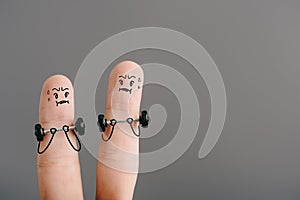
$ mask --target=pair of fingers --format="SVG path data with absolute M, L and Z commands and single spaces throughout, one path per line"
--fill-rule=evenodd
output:
M 107 142 L 100 140 L 100 144 L 96 176 L 97 180 L 96 189 L 96 199 L 132 199 L 135 185 L 137 177 L 138 165 L 139 139 L 132 134 L 131 128 L 122 124 L 117 124 L 114 129 L 114 133 L 111 139 Z M 51 144 L 45 153 L 38 155 L 37 162 L 38 181 L 40 194 L 40 199 L 83 199 L 83 193 L 78 152 L 71 148 L 70 144 L 65 136 L 64 132 L 57 132 Z M 110 75 L 108 89 L 105 118 L 110 119 L 127 119 L 129 116 L 135 119 L 139 117 L 140 103 L 142 94 L 143 72 L 139 65 L 130 61 L 124 61 L 115 66 Z M 54 75 L 47 79 L 43 86 L 40 99 L 39 116 L 39 121 L 44 129 L 56 128 L 60 128 L 65 125 L 72 126 L 74 122 L 74 93 L 71 81 L 63 75 Z M 40 148 L 44 149 L 51 138 L 51 134 L 46 134 L 43 140 L 40 144 Z M 76 148 L 76 139 L 74 134 L 71 130 L 68 135 L 72 143 Z M 108 126 L 104 133 L 106 138 L 110 133 L 112 127 Z M 126 170 L 116 170 L 122 168 Z M 137 122 L 134 126 L 138 126 Z M 123 171 L 131 171 L 129 173 Z

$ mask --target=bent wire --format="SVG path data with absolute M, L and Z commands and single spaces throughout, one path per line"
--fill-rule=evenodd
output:
M 85 130 L 85 125 L 82 118 L 78 118 L 74 126 L 71 126 L 65 125 L 61 128 L 52 128 L 45 130 L 44 130 L 40 124 L 36 124 L 35 127 L 35 135 L 37 139 L 38 143 L 37 151 L 39 155 L 40 154 L 44 153 L 49 147 L 55 135 L 58 131 L 63 131 L 68 141 L 72 148 L 76 151 L 80 151 L 81 149 L 81 143 L 78 136 L 77 136 L 76 132 L 81 135 L 83 135 Z M 43 141 L 45 135 L 50 133 L 52 135 L 48 143 L 45 148 L 41 151 L 40 149 L 40 145 L 41 141 Z M 78 143 L 79 148 L 75 148 L 69 137 L 68 133 L 70 130 L 74 130 L 74 132 L 73 132 Z
M 103 135 L 103 133 L 101 135 L 102 139 L 106 142 L 110 140 L 113 134 L 114 129 L 116 124 L 119 123 L 128 123 L 134 135 L 138 137 L 140 136 L 140 127 L 141 125 L 144 129 L 145 128 L 148 126 L 149 122 L 149 117 L 147 113 L 147 111 L 143 110 L 145 111 L 142 111 L 140 116 L 138 119 L 134 119 L 130 117 L 125 120 L 119 120 L 113 119 L 109 120 L 105 119 L 104 115 L 102 114 L 98 115 L 98 125 L 100 129 L 100 132 L 104 132 L 105 132 L 106 128 L 108 125 L 112 126 L 111 132 L 110 132 L 109 136 L 105 139 Z M 133 122 L 139 122 L 138 129 L 137 133 L 136 131 L 135 131 L 133 126 Z

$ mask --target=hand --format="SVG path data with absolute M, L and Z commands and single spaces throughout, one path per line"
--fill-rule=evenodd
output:
M 132 132 L 130 127 L 127 123 L 121 124 L 116 125 L 111 139 L 106 143 L 100 138 L 100 144 L 96 175 L 97 179 L 96 192 L 96 199 L 103 199 L 128 200 L 133 198 L 134 190 L 137 178 L 138 169 L 139 139 Z M 83 194 L 78 153 L 72 149 L 63 131 L 60 131 L 55 133 L 52 143 L 44 153 L 38 155 L 37 162 L 38 179 L 40 195 L 41 199 L 69 199 L 76 200 L 83 199 Z M 105 116 L 108 120 L 113 118 L 121 120 L 126 119 L 129 117 L 138 118 L 142 93 L 143 76 L 143 72 L 139 65 L 130 61 L 126 61 L 120 63 L 112 70 L 108 88 L 106 112 Z M 39 112 L 39 121 L 44 129 L 56 128 L 60 128 L 64 125 L 72 126 L 74 122 L 74 95 L 72 83 L 67 77 L 60 75 L 54 75 L 45 81 L 41 92 Z M 51 138 L 51 134 L 46 134 L 40 146 L 41 150 L 45 148 Z M 69 131 L 68 135 L 73 145 L 76 147 L 76 139 L 73 131 Z M 107 137 L 111 130 L 111 126 L 108 126 L 103 137 Z M 134 123 L 133 128 L 137 128 L 138 124 Z

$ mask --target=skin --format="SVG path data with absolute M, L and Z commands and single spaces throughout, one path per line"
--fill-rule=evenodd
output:
M 51 144 L 45 153 L 37 155 L 37 166 L 38 180 L 40 195 L 40 199 L 71 199 L 78 200 L 83 199 L 82 187 L 79 162 L 78 153 L 71 148 L 63 132 L 61 131 L 56 133 Z M 45 130 L 52 128 L 59 128 L 65 125 L 72 126 L 74 121 L 73 85 L 67 77 L 60 75 L 54 75 L 46 80 L 43 86 L 40 99 L 39 114 L 39 122 Z M 52 91 L 53 88 L 59 88 L 57 87 L 69 88 L 69 94 L 66 99 L 64 95 L 65 91 Z M 43 141 L 41 143 L 41 149 L 43 149 L 48 142 L 51 136 L 50 134 L 46 134 Z M 69 134 L 72 143 L 76 145 L 75 137 L 72 131 L 67 134 Z M 65 100 L 67 99 L 70 103 L 59 104 L 57 107 L 56 100 Z M 58 93 L 58 99 L 55 99 L 54 93 Z M 51 101 L 47 101 L 49 97 Z
M 96 199 L 118 199 L 127 200 L 132 199 L 137 177 L 138 168 L 139 138 L 133 135 L 129 125 L 125 123 L 115 125 L 114 133 L 109 142 L 100 141 L 99 156 L 98 160 L 100 160 L 97 165 L 97 186 Z M 139 65 L 130 61 L 124 61 L 115 66 L 110 75 L 108 90 L 106 110 L 105 117 L 108 119 L 115 119 L 123 120 L 128 118 L 129 116 L 135 119 L 139 117 L 140 104 L 142 93 L 142 86 L 139 90 L 137 85 L 142 85 L 143 78 L 143 71 Z M 134 79 L 124 80 L 123 86 L 119 84 L 119 75 L 129 75 L 134 75 L 141 78 L 141 83 L 136 82 L 131 88 L 130 85 L 130 81 Z M 136 157 L 128 156 L 127 155 L 115 156 L 121 152 L 129 152 L 130 154 L 137 155 Z M 123 91 L 119 91 L 119 87 L 132 89 L 131 93 Z M 111 131 L 111 126 L 108 126 L 105 132 L 107 138 Z M 117 147 L 119 151 L 111 150 L 111 146 Z M 134 128 L 137 128 L 138 123 L 134 123 Z M 130 167 L 123 167 L 130 163 Z
M 115 200 L 128 200 L 133 198 L 134 190 L 136 183 L 138 171 L 139 138 L 134 136 L 128 123 L 121 123 L 116 125 L 113 135 L 109 141 L 105 142 L 100 138 L 100 144 L 96 175 L 96 200 L 110 199 Z M 37 160 L 38 184 L 39 182 L 40 199 L 83 199 L 83 194 L 78 153 L 71 148 L 63 132 L 57 132 L 51 144 L 45 153 L 38 155 Z M 142 93 L 142 86 L 144 78 L 142 68 L 137 64 L 130 61 L 124 61 L 115 66 L 110 75 L 108 89 L 106 110 L 105 117 L 111 119 L 123 120 L 131 117 L 135 119 L 139 117 L 140 104 Z M 41 94 L 39 112 L 39 122 L 44 129 L 57 128 L 67 125 L 71 126 L 74 122 L 74 101 L 73 97 L 74 93 L 72 84 L 67 77 L 60 75 L 54 75 L 45 81 Z M 41 144 L 41 150 L 46 146 L 51 136 L 50 134 L 46 134 Z M 65 91 L 57 91 L 51 89 L 60 87 L 69 88 L 67 97 L 65 97 Z M 69 135 L 72 142 L 76 146 L 74 134 L 70 130 Z M 111 130 L 109 125 L 104 133 L 104 137 L 108 136 Z M 122 84 L 120 82 L 120 75 L 124 76 L 127 75 Z M 68 103 L 57 104 L 56 102 L 61 100 L 70 102 Z M 136 131 L 138 123 L 134 121 L 133 126 Z M 131 93 L 119 88 L 127 88 Z M 133 74 L 136 78 L 132 78 Z M 134 79 L 134 83 L 130 82 Z

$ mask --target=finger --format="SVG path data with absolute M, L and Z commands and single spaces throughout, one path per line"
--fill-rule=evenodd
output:
M 72 149 L 63 131 L 57 131 L 54 135 L 52 142 L 43 154 L 39 154 L 37 158 L 37 167 L 39 190 L 41 199 L 83 199 L 82 187 L 79 162 L 78 153 Z M 74 119 L 74 93 L 72 84 L 68 78 L 62 75 L 54 75 L 46 80 L 43 86 L 40 98 L 39 115 L 39 122 L 45 130 L 52 128 L 61 128 L 65 125 L 72 126 Z M 40 151 L 44 150 L 52 137 L 52 134 L 46 133 L 40 144 Z M 76 148 L 76 140 L 73 130 L 67 133 L 72 143 Z
M 133 134 L 131 127 L 128 123 L 116 123 L 113 134 L 108 142 L 100 139 L 99 155 L 97 167 L 97 199 L 101 199 L 108 197 L 114 199 L 132 199 L 136 182 L 138 170 L 139 138 Z M 142 68 L 137 64 L 131 61 L 124 61 L 115 66 L 110 75 L 108 89 L 106 108 L 105 118 L 108 119 L 125 120 L 130 117 L 134 119 L 139 118 L 140 106 L 142 91 L 143 80 L 144 78 Z M 106 130 L 103 137 L 108 138 L 112 130 L 112 126 L 107 126 Z M 135 131 L 138 131 L 138 122 L 134 122 L 133 127 Z

